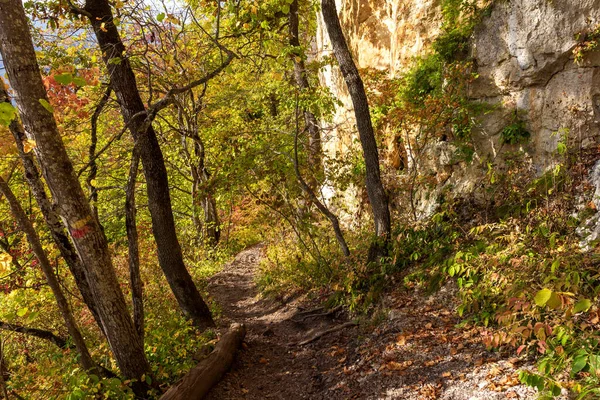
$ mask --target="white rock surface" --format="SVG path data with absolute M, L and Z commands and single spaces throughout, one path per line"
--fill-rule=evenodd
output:
M 475 164 L 492 160 L 501 164 L 503 148 L 499 141 L 502 129 L 511 122 L 517 109 L 525 122 L 532 139 L 523 148 L 526 158 L 538 175 L 560 163 L 556 153 L 558 141 L 567 136 L 569 146 L 590 148 L 600 143 L 600 54 L 590 54 L 580 66 L 574 63 L 572 53 L 578 33 L 589 31 L 600 22 L 600 0 L 503 0 L 495 3 L 491 12 L 476 29 L 472 39 L 472 53 L 480 76 L 469 89 L 472 99 L 500 107 L 482 117 L 472 139 L 476 150 Z M 341 22 L 359 68 L 374 68 L 387 71 L 391 77 L 399 75 L 415 57 L 426 53 L 430 44 L 441 31 L 440 0 L 338 0 L 337 4 Z M 324 149 L 331 158 L 356 146 L 356 131 L 351 102 L 341 75 L 337 69 L 329 67 L 321 73 L 320 79 L 344 105 L 336 111 L 332 130 L 325 139 Z M 446 154 L 434 146 L 429 164 L 436 164 L 432 171 L 444 171 L 444 179 L 429 193 L 417 193 L 419 214 L 424 217 L 434 211 L 438 195 L 449 184 L 455 192 L 469 193 L 486 169 L 450 163 Z M 330 47 L 324 24 L 320 20 L 316 39 L 319 56 L 330 55 Z M 398 180 L 406 179 L 399 174 Z

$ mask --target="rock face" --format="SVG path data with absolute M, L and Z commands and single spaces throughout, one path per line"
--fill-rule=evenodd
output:
M 477 26 L 471 39 L 471 51 L 479 76 L 469 88 L 471 100 L 495 106 L 492 111 L 480 117 L 472 139 L 476 151 L 474 164 L 493 160 L 500 163 L 505 152 L 515 146 L 501 145 L 500 133 L 518 115 L 531 135 L 530 141 L 522 147 L 533 170 L 539 175 L 556 165 L 559 160 L 557 149 L 559 141 L 567 142 L 571 148 L 588 149 L 595 147 L 600 141 L 600 54 L 589 53 L 579 65 L 574 62 L 573 51 L 577 43 L 577 34 L 591 31 L 600 21 L 600 0 L 497 0 L 489 13 Z M 372 68 L 387 71 L 391 77 L 400 75 L 414 57 L 428 53 L 429 46 L 441 30 L 441 0 L 337 0 L 341 22 L 359 68 Z M 350 149 L 356 136 L 351 103 L 342 78 L 336 68 L 327 67 L 321 74 L 320 79 L 342 103 L 333 119 L 336 127 L 326 140 L 325 150 L 331 158 Z M 444 171 L 449 176 L 428 194 L 417 194 L 420 215 L 425 216 L 435 209 L 436 195 L 450 184 L 455 192 L 475 191 L 475 182 L 481 178 L 482 168 L 466 164 L 443 165 L 445 157 L 436 158 L 438 149 L 431 154 L 435 172 Z M 320 54 L 327 54 L 330 48 L 323 22 L 319 21 L 316 44 Z

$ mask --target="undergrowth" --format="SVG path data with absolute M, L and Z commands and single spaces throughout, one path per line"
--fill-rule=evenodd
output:
M 593 202 L 580 206 L 590 188 L 583 181 L 591 164 L 578 154 L 576 158 L 568 152 L 568 131 L 563 130 L 557 147 L 554 167 L 540 175 L 528 164 L 523 150 L 502 153 L 502 165 L 496 165 L 493 160 L 481 161 L 487 172 L 475 189 L 480 197 L 467 200 L 442 196 L 438 212 L 431 218 L 417 222 L 415 207 L 411 204 L 413 221 L 405 217 L 395 228 L 392 258 L 377 265 L 366 265 L 363 260 L 369 236 L 360 230 L 350 233 L 348 239 L 354 256 L 344 260 L 330 240 L 316 243 L 322 254 L 310 257 L 291 231 L 284 231 L 269 244 L 258 282 L 265 292 L 304 291 L 332 304 L 346 304 L 353 312 L 366 314 L 376 308 L 381 293 L 394 289 L 392 277 L 401 276 L 406 287 L 434 291 L 450 280 L 456 282 L 460 304 L 456 311 L 463 321 L 485 327 L 484 342 L 490 350 L 527 354 L 537 359 L 537 371 L 520 371 L 520 382 L 537 388 L 541 398 L 551 398 L 565 390 L 582 399 L 600 397 L 600 311 L 598 303 L 600 292 L 600 259 L 596 243 L 591 243 L 591 250 L 583 250 L 576 229 L 597 209 Z M 470 137 L 476 115 L 487 110 L 468 101 L 467 86 L 477 77 L 468 58 L 468 43 L 475 26 L 490 10 L 493 1 L 443 0 L 442 7 L 444 21 L 441 34 L 432 45 L 432 53 L 416 60 L 413 67 L 398 79 L 388 79 L 382 71 L 363 71 L 368 89 L 374 123 L 381 137 L 383 131 L 395 133 L 393 140 L 410 153 L 415 173 L 405 187 L 387 186 L 405 204 L 411 201 L 416 185 L 438 184 L 421 177 L 418 170 L 427 146 L 440 141 L 452 141 L 466 162 L 472 162 L 474 152 Z M 519 115 L 501 133 L 501 142 L 511 145 L 527 143 L 530 135 Z M 588 39 L 597 39 L 596 31 Z

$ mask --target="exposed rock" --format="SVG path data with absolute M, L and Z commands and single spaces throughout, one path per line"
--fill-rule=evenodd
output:
M 565 141 L 574 148 L 591 148 L 599 144 L 600 102 L 600 54 L 590 53 L 581 65 L 574 64 L 572 52 L 576 44 L 576 35 L 593 29 L 600 21 L 600 0 L 509 0 L 495 2 L 490 14 L 476 27 L 472 40 L 472 53 L 479 77 L 470 87 L 470 96 L 473 101 L 483 102 L 495 107 L 479 119 L 472 138 L 476 153 L 473 164 L 454 163 L 451 156 L 438 145 L 433 146 L 426 168 L 437 175 L 437 186 L 416 194 L 418 214 L 423 217 L 434 211 L 438 195 L 448 188 L 457 193 L 471 193 L 486 170 L 477 166 L 491 160 L 501 165 L 505 148 L 500 141 L 500 134 L 518 112 L 532 138 L 523 148 L 525 160 L 538 175 L 553 167 L 560 161 L 556 151 L 559 141 Z M 373 68 L 388 71 L 390 77 L 397 76 L 410 65 L 413 58 L 427 53 L 430 44 L 440 32 L 442 18 L 439 0 L 339 0 L 338 5 L 340 19 L 359 68 Z M 343 80 L 337 68 L 326 67 L 319 78 L 343 104 L 336 112 L 332 129 L 324 139 L 324 150 L 331 157 L 347 152 L 355 146 L 356 130 L 353 120 L 352 105 Z M 316 45 L 320 55 L 330 55 L 330 47 L 324 25 L 319 21 Z M 348 199 L 356 196 L 345 194 Z

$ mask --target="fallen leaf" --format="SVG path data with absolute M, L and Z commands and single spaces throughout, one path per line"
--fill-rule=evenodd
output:
M 399 346 L 404 346 L 406 343 L 406 339 L 407 339 L 405 335 L 404 335 L 401 334 L 396 337 L 396 344 Z

